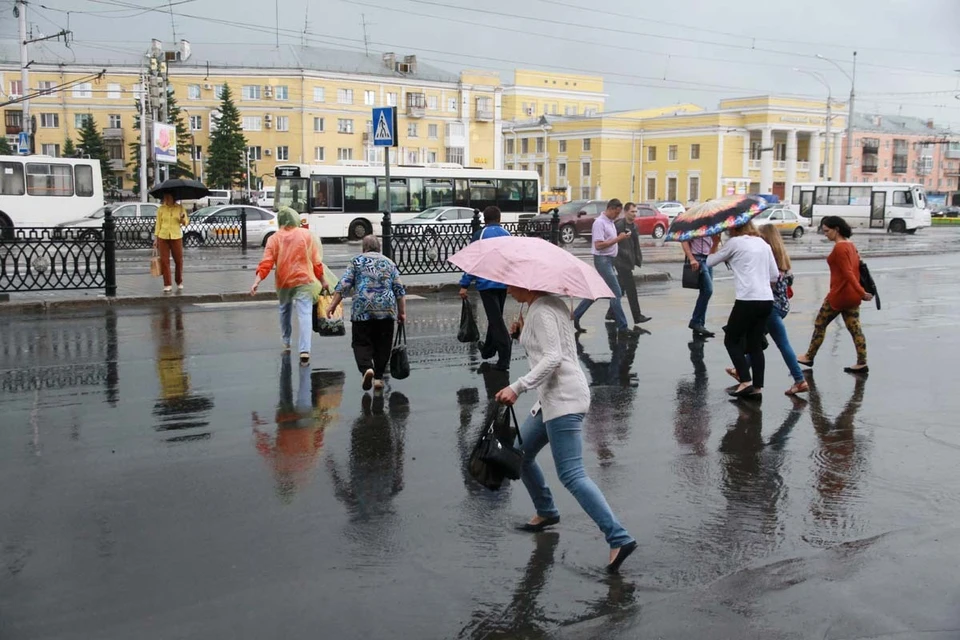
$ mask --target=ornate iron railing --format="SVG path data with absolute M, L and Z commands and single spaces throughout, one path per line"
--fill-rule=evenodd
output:
M 214 214 L 208 217 L 190 221 L 190 223 L 182 228 L 184 247 L 230 247 L 235 246 L 245 250 L 247 243 L 247 220 L 245 212 L 238 215 L 224 215 Z M 117 249 L 139 249 L 151 247 L 154 239 L 155 218 L 115 218 Z M 90 229 L 85 233 L 102 235 L 102 231 L 98 229 Z
M 392 225 L 389 214 L 384 213 L 382 224 L 384 254 L 392 258 L 402 275 L 418 275 L 446 273 L 460 271 L 447 259 L 469 244 L 475 232 L 481 228 L 480 212 L 476 209 L 471 223 L 451 224 Z M 514 236 L 540 237 L 559 245 L 559 219 L 556 213 L 550 221 L 523 220 L 501 225 Z
M 90 234 L 91 229 L 73 228 L 16 228 L 0 239 L 0 292 L 23 292 L 61 290 L 105 289 L 108 295 L 116 295 L 115 261 L 112 218 L 107 217 L 100 233 Z

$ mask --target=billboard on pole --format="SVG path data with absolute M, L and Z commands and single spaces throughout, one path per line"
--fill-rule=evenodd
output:
M 153 125 L 153 152 L 155 161 L 163 163 L 176 164 L 177 160 L 176 133 L 176 129 L 174 125 L 155 123 Z

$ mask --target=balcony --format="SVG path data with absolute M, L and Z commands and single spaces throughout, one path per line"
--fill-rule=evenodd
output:
M 406 113 L 408 117 L 415 118 L 422 118 L 425 116 L 426 106 L 426 96 L 422 93 L 407 93 L 406 98 Z
M 4 113 L 5 123 L 5 129 L 6 135 L 18 135 L 22 130 L 23 120 L 22 111 L 19 110 L 15 111 L 7 111 Z
M 810 172 L 810 163 L 807 161 L 797 161 L 797 172 Z
M 453 148 L 461 148 L 466 146 L 465 126 L 461 123 L 448 123 L 445 127 L 445 146 Z
M 774 170 L 779 171 L 786 171 L 786 160 L 777 160 L 779 161 L 774 161 L 773 166 Z
M 117 127 L 109 127 L 103 129 L 103 136 L 105 140 L 113 139 L 122 141 L 124 138 L 124 129 Z
M 749 161 L 748 168 L 751 170 L 761 170 L 761 160 L 757 159 L 750 159 Z
M 876 174 L 878 171 L 878 164 L 876 161 L 872 162 L 867 162 L 865 161 L 862 166 L 861 172 L 865 174 Z
M 125 161 L 122 159 L 109 159 L 109 167 L 111 171 L 116 172 L 121 172 L 125 170 Z
M 478 98 L 476 102 L 476 120 L 485 122 L 494 121 L 494 111 L 492 101 L 488 98 Z
M 908 160 L 904 157 L 895 156 L 893 161 L 892 172 L 894 174 L 906 174 L 908 170 Z

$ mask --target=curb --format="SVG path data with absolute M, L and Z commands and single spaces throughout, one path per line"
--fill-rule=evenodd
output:
M 248 293 L 196 294 L 153 296 L 128 296 L 113 298 L 108 298 L 102 295 L 94 298 L 41 301 L 7 302 L 0 303 L 0 317 L 7 316 L 38 314 L 49 314 L 107 308 L 171 307 L 198 304 L 275 301 L 277 297 L 275 292 L 265 292 L 252 296 Z M 434 285 L 420 284 L 413 284 L 406 287 L 408 293 L 416 295 L 431 295 L 459 292 L 459 283 L 443 283 Z M 658 272 L 635 274 L 634 279 L 639 284 L 650 282 L 666 282 L 673 279 L 668 272 Z

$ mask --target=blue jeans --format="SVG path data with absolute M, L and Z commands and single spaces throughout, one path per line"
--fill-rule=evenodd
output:
M 621 302 L 622 291 L 620 287 L 615 269 L 613 256 L 600 256 L 594 255 L 594 267 L 615 296 L 610 299 L 610 308 L 613 313 L 618 327 L 624 329 L 629 327 Z M 574 313 L 574 318 L 577 323 L 595 301 L 585 299 L 579 304 Z
M 712 268 L 706 265 L 707 256 L 702 254 L 695 254 L 694 257 L 700 264 L 700 289 L 691 321 L 692 324 L 698 326 L 705 326 L 707 309 L 708 304 L 713 293 Z
M 298 323 L 298 352 L 310 354 L 311 347 L 313 324 L 313 301 L 307 296 L 298 296 L 288 303 L 280 303 L 279 308 L 281 333 L 283 344 L 288 347 L 291 343 L 292 327 L 292 314 L 295 307 Z
M 521 478 L 533 501 L 538 515 L 546 518 L 560 516 L 540 467 L 535 459 L 540 450 L 549 443 L 559 478 L 566 489 L 573 495 L 584 510 L 600 528 L 611 548 L 619 548 L 634 540 L 616 518 L 599 488 L 585 473 L 582 456 L 582 431 L 583 414 L 569 414 L 544 422 L 542 410 L 535 416 L 529 416 L 521 427 L 523 458 Z
M 771 312 L 766 323 L 766 328 L 781 354 L 796 384 L 804 381 L 804 377 L 800 366 L 797 361 L 797 357 L 789 341 L 785 325 L 783 319 L 775 307 Z

